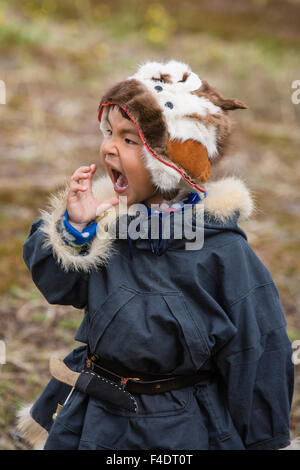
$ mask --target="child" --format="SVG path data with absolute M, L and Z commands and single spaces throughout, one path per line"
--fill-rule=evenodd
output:
M 65 189 L 53 197 L 49 211 L 42 211 L 42 217 L 32 225 L 30 234 L 24 245 L 24 259 L 35 283 L 50 304 L 71 305 L 84 311 L 84 317 L 75 339 L 83 343 L 64 359 L 65 367 L 56 360 L 51 364 L 53 377 L 26 417 L 28 409 L 22 412 L 20 426 L 34 444 L 46 437 L 44 449 L 112 449 L 116 450 L 157 449 L 229 449 L 280 449 L 289 445 L 289 418 L 293 389 L 292 347 L 286 332 L 286 321 L 277 290 L 270 273 L 249 246 L 245 232 L 238 225 L 238 221 L 247 219 L 254 210 L 253 198 L 243 181 L 233 176 L 209 183 L 211 167 L 223 154 L 230 131 L 228 111 L 247 107 L 239 101 L 225 98 L 183 63 L 172 60 L 166 63 L 148 62 L 140 66 L 136 74 L 117 84 L 104 94 L 99 108 L 100 129 L 105 134 L 99 155 L 108 175 L 92 181 L 96 170 L 95 164 L 77 169 Z M 204 246 L 188 246 L 184 230 L 181 238 L 174 234 L 182 215 L 190 215 L 193 227 L 197 225 L 203 210 Z M 134 203 L 145 209 L 148 231 L 144 232 L 138 223 Z M 161 223 L 167 219 L 170 223 L 170 234 L 165 238 Z M 120 236 L 121 221 L 127 228 L 126 236 Z M 158 222 L 159 230 L 153 235 L 152 226 Z M 126 195 L 127 204 L 120 206 Z

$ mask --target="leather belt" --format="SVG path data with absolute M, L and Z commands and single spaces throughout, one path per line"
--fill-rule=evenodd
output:
M 100 376 L 110 380 L 120 385 L 129 392 L 139 394 L 158 394 L 192 385 L 210 379 L 212 375 L 212 371 L 201 371 L 195 374 L 191 375 L 168 376 L 164 375 L 142 374 L 138 372 L 133 372 L 112 362 L 102 358 L 98 355 L 92 354 L 87 357 L 85 370 L 89 371 L 91 370 Z

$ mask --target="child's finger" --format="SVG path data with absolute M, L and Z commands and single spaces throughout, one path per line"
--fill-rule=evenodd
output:
M 74 181 L 70 184 L 70 191 L 71 195 L 73 195 L 77 193 L 79 191 L 85 191 L 89 188 L 87 188 L 78 183 Z
M 72 176 L 71 179 L 77 181 L 77 182 L 81 179 L 86 178 L 90 178 L 93 173 L 95 173 L 96 169 L 96 165 L 95 164 L 88 167 L 81 167 L 76 170 Z
M 90 167 L 90 172 L 83 174 L 87 176 L 85 176 L 86 184 L 84 181 L 83 185 L 86 186 L 87 186 L 87 188 L 91 190 L 92 188 L 92 181 L 93 175 L 94 175 L 97 168 L 95 164 L 92 164 Z M 79 178 L 79 182 L 80 184 L 80 180 Z M 83 175 L 82 172 L 81 175 Z
M 90 172 L 88 173 L 89 179 L 90 177 L 91 181 L 97 169 L 97 166 L 95 164 L 91 164 L 93 165 L 90 165 Z
M 90 171 L 91 173 L 91 168 L 88 166 L 82 166 L 84 167 L 79 167 L 73 174 L 70 179 L 78 181 L 84 175 L 90 176 L 89 175 Z
M 103 202 L 97 207 L 96 212 L 96 216 L 98 216 L 106 210 L 115 205 L 119 203 L 119 199 L 115 197 L 113 197 Z
M 71 177 L 71 181 L 79 182 L 82 179 L 87 179 L 89 177 L 89 173 L 85 173 L 81 172 L 82 173 L 76 173 Z
M 72 177 L 76 177 L 79 173 L 89 173 L 91 169 L 90 168 L 89 166 L 82 166 L 84 167 L 80 167 L 73 173 Z
M 90 170 L 90 166 L 83 166 L 79 167 L 76 171 L 89 171 Z
M 117 197 L 114 197 L 110 198 L 103 202 L 108 203 L 112 205 L 115 205 L 119 203 L 119 199 Z

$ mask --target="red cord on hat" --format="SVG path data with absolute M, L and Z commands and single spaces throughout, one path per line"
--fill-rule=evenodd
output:
M 102 104 L 98 114 L 98 121 L 101 122 L 101 118 L 104 106 L 115 105 L 116 105 L 123 109 L 133 122 L 136 128 L 139 133 L 141 139 L 148 151 L 153 157 L 157 159 L 162 163 L 172 168 L 182 175 L 182 177 L 191 185 L 200 191 L 204 193 L 207 192 L 202 188 L 197 185 L 198 184 L 193 183 L 186 177 L 182 171 L 175 166 L 167 162 L 166 162 L 153 153 L 148 146 L 135 120 L 128 112 L 125 108 L 118 103 L 116 102 L 108 102 Z

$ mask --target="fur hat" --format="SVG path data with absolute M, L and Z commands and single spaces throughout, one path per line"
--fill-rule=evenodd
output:
M 135 125 L 144 144 L 142 154 L 144 158 L 146 167 L 151 173 L 153 182 L 163 193 L 177 189 L 191 187 L 202 192 L 206 192 L 198 184 L 209 180 L 211 176 L 211 165 L 217 161 L 223 155 L 225 146 L 230 133 L 230 119 L 227 111 L 240 108 L 244 109 L 248 107 L 241 102 L 230 98 L 224 98 L 216 89 L 211 87 L 205 80 L 201 80 L 185 63 L 172 60 L 166 63 L 154 62 L 147 62 L 141 65 L 135 74 L 116 84 L 105 93 L 100 102 L 98 118 L 100 123 L 100 130 L 105 131 L 109 105 L 116 104 L 124 110 Z

